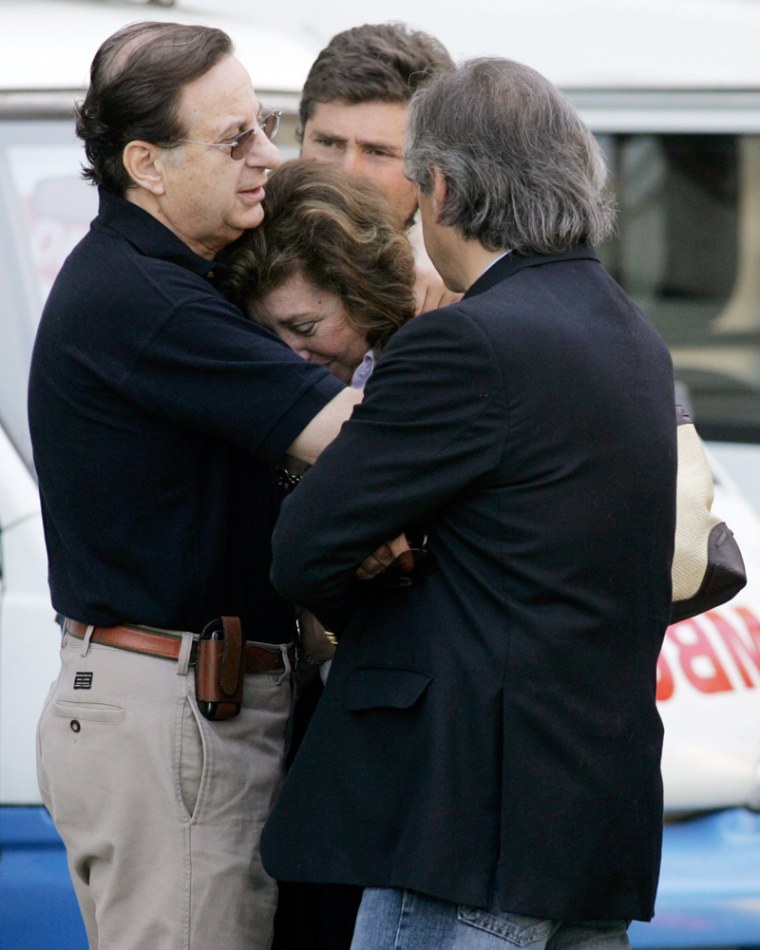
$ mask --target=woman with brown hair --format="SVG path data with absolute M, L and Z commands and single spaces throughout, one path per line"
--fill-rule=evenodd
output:
M 414 257 L 403 227 L 398 223 L 385 196 L 372 183 L 325 164 L 296 159 L 286 163 L 273 173 L 266 187 L 265 218 L 261 226 L 246 233 L 222 258 L 231 270 L 225 292 L 246 314 L 278 335 L 305 359 L 324 365 L 338 378 L 355 386 L 363 386 L 380 351 L 395 330 L 414 315 Z
M 230 269 L 224 292 L 250 317 L 273 331 L 305 359 L 326 366 L 336 377 L 355 387 L 362 388 L 389 336 L 415 314 L 413 253 L 404 230 L 384 194 L 373 183 L 330 165 L 298 159 L 285 163 L 272 174 L 266 187 L 265 218 L 259 227 L 246 233 L 220 257 Z M 348 950 L 362 890 L 348 885 L 281 884 L 273 950 Z M 320 675 L 325 678 L 335 646 L 316 619 L 306 611 L 300 616 L 301 650 L 296 675 L 297 699 L 293 711 L 289 760 L 293 758 L 322 690 Z M 291 459 L 279 476 L 282 487 L 289 491 L 298 481 L 302 472 Z

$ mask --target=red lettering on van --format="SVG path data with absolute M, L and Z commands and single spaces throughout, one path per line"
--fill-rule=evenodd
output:
M 738 687 L 737 676 L 746 688 L 758 688 L 760 684 L 760 620 L 753 611 L 745 607 L 731 608 L 733 616 L 714 610 L 694 618 L 669 626 L 657 666 L 657 702 L 663 702 L 673 698 L 682 674 L 686 681 L 700 693 L 710 694 L 730 691 Z M 722 660 L 715 647 L 717 637 L 729 656 Z M 735 673 L 734 681 L 728 676 L 732 668 Z M 725 665 L 729 657 L 731 662 L 730 668 Z
M 749 640 L 720 614 L 716 611 L 710 611 L 706 615 L 715 626 L 728 651 L 745 686 L 752 688 L 755 684 L 747 665 L 753 663 L 756 671 L 760 672 L 760 625 L 750 612 L 740 608 L 736 611 L 745 619 L 750 635 Z M 751 625 L 753 621 L 756 629 L 754 634 Z
M 662 702 L 671 698 L 674 692 L 675 688 L 673 675 L 667 660 L 661 651 L 658 658 L 657 667 L 657 679 L 656 698 L 658 702 Z
M 695 620 L 691 619 L 669 626 L 665 636 L 677 647 L 679 665 L 687 679 L 696 690 L 705 693 L 725 692 L 732 690 L 732 684 L 706 633 Z

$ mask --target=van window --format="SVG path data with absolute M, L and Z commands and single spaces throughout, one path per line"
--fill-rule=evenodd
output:
M 598 249 L 606 267 L 659 329 L 673 353 L 677 381 L 684 387 L 701 435 L 708 440 L 760 442 L 760 137 L 716 134 L 598 135 L 605 149 L 619 211 L 616 237 Z
M 80 178 L 81 145 L 75 137 L 72 121 L 0 121 L 0 287 L 0 325 L 4 329 L 0 350 L 0 422 L 26 463 L 31 467 L 31 450 L 27 428 L 25 398 L 28 367 L 37 323 L 42 307 L 56 274 L 67 254 L 85 233 L 97 207 L 97 192 Z

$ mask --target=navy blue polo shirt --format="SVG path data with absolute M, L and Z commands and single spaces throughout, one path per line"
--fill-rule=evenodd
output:
M 243 317 L 213 285 L 221 266 L 197 256 L 167 228 L 139 207 L 101 190 L 100 211 L 90 231 L 65 262 L 44 309 L 33 353 L 29 395 L 29 419 L 41 497 L 53 607 L 64 616 L 98 625 L 133 623 L 198 632 L 215 615 L 240 615 L 247 638 L 281 643 L 293 637 L 292 610 L 269 585 L 270 538 L 279 503 L 271 467 L 312 418 L 344 387 L 323 368 L 302 360 L 274 335 Z

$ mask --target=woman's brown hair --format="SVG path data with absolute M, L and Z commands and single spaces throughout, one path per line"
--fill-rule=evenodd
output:
M 366 339 L 368 346 L 379 351 L 396 329 L 414 315 L 414 257 L 406 235 L 383 193 L 370 182 L 329 165 L 294 158 L 272 174 L 266 187 L 265 218 L 261 225 L 245 234 L 219 256 L 230 269 L 224 293 L 254 320 L 257 302 L 297 272 L 318 288 L 335 294 L 342 302 L 350 325 Z

